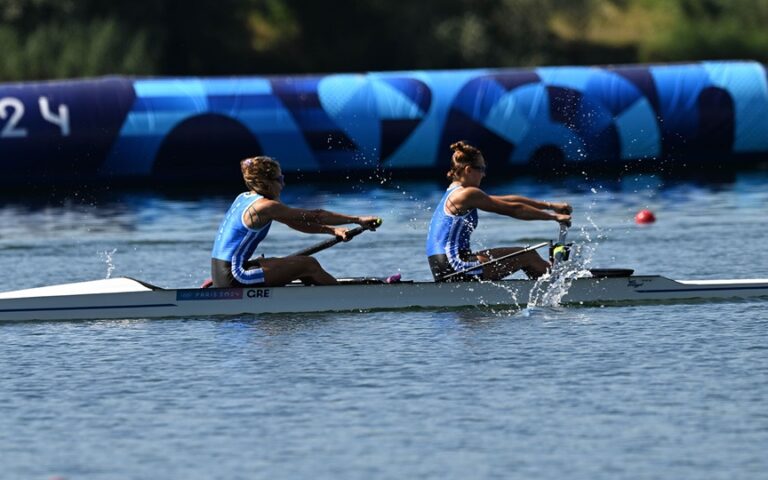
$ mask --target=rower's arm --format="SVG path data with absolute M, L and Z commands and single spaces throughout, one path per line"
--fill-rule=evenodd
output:
M 572 208 L 568 203 L 562 202 L 550 202 L 537 200 L 522 196 L 516 195 L 504 195 L 495 197 L 505 202 L 512 203 L 520 203 L 528 205 L 541 210 L 551 210 L 558 213 L 569 214 L 572 212 Z
M 296 221 L 280 221 L 284 224 L 293 229 L 304 233 L 313 234 L 327 234 L 336 235 L 336 228 L 328 225 L 318 224 L 309 224 L 304 222 Z
M 477 188 L 466 188 L 461 203 L 461 209 L 477 208 L 481 210 L 504 215 L 521 220 L 552 220 L 564 223 L 570 224 L 570 215 L 566 214 L 550 213 L 542 209 L 523 202 L 515 202 L 501 197 L 489 195 Z
M 375 228 L 378 224 L 378 217 L 366 217 L 350 216 L 320 209 L 310 210 L 290 207 L 278 201 L 270 200 L 258 206 L 259 217 L 278 221 L 292 228 L 305 233 L 321 233 L 342 236 L 345 229 L 333 228 L 337 225 L 352 224 Z
M 549 202 L 540 201 L 526 197 L 517 195 L 497 195 L 493 197 L 508 203 L 520 203 L 531 206 L 538 209 L 549 209 Z

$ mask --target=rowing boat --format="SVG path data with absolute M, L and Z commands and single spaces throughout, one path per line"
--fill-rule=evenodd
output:
M 331 286 L 307 286 L 293 284 L 281 287 L 165 289 L 127 277 L 120 277 L 93 281 L 65 284 L 0 293 L 0 321 L 106 319 L 154 318 L 173 317 L 180 318 L 255 315 L 273 313 L 356 311 L 410 309 L 417 308 L 434 309 L 485 306 L 490 307 L 523 306 L 529 304 L 541 285 L 532 280 L 509 280 L 490 282 L 431 282 L 397 281 L 391 283 L 378 279 L 348 279 Z M 564 305 L 598 305 L 725 300 L 760 297 L 768 298 L 768 279 L 722 280 L 674 280 L 661 276 L 626 275 L 619 271 L 593 271 L 593 276 L 571 280 L 566 292 L 559 302 Z

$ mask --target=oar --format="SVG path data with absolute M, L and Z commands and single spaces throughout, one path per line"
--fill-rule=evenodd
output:
M 520 250 L 488 261 L 480 264 L 476 266 L 452 273 L 441 277 L 443 281 L 454 276 L 468 272 L 484 266 L 492 264 L 510 258 L 530 252 L 546 246 L 550 246 L 550 242 L 542 242 L 542 243 L 527 247 Z
M 331 247 L 345 240 L 339 237 L 336 237 L 319 243 L 291 254 L 289 256 L 308 256 Z M 347 231 L 347 237 L 346 241 L 350 240 L 354 237 L 368 230 L 374 230 L 382 225 L 382 219 L 378 218 L 374 226 L 368 227 L 363 225 Z
M 556 244 L 552 245 L 550 249 L 550 259 L 553 264 L 569 260 L 570 248 L 571 244 L 566 244 L 566 239 L 568 228 L 566 225 L 561 223 L 558 240 Z

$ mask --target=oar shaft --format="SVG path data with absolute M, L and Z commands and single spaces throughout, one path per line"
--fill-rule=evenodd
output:
M 345 241 L 338 237 L 334 237 L 334 238 L 324 241 L 291 254 L 289 256 L 308 256 L 333 246 L 343 241 Z M 365 227 L 357 227 L 347 232 L 347 241 L 368 229 Z
M 334 238 L 327 240 L 293 253 L 289 256 L 308 256 L 333 246 L 345 240 L 335 236 Z M 380 219 L 374 227 L 360 226 L 347 231 L 346 237 L 346 242 L 367 230 L 375 230 L 382 223 Z
M 488 265 L 492 264 L 517 256 L 530 252 L 549 245 L 549 242 L 542 242 L 542 243 L 527 247 L 520 250 L 482 263 L 474 267 L 473 267 L 442 276 L 442 281 L 447 279 L 476 269 Z

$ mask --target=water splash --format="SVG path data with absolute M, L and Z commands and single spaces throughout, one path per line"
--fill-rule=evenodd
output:
M 507 291 L 511 299 L 508 305 L 504 306 L 495 305 L 487 302 L 482 296 L 478 298 L 477 306 L 489 312 L 496 317 L 507 317 L 518 313 L 522 309 L 520 301 L 518 297 L 518 290 L 501 282 L 485 280 L 480 280 L 480 283 L 490 283 Z M 468 290 L 472 293 L 474 290 L 471 286 Z
M 117 249 L 115 248 L 110 251 L 106 251 L 100 252 L 100 255 L 104 260 L 107 266 L 106 279 L 109 279 L 115 269 L 114 258 L 115 253 L 116 255 Z
M 571 260 L 555 264 L 551 271 L 537 279 L 530 291 L 528 302 L 527 301 L 528 308 L 543 307 L 556 307 L 560 305 L 563 298 L 568 292 L 574 280 L 592 276 L 586 267 L 587 263 L 583 257 L 576 258 L 579 252 L 572 252 L 573 256 Z

